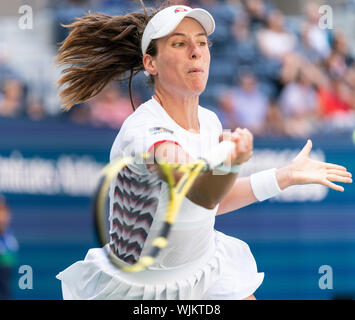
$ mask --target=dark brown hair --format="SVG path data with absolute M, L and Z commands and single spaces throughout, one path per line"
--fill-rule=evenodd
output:
M 56 60 L 57 66 L 65 66 L 57 85 L 66 87 L 59 94 L 64 108 L 68 110 L 76 104 L 84 102 L 100 93 L 110 82 L 129 80 L 129 92 L 133 109 L 135 109 L 132 97 L 132 79 L 139 72 L 144 70 L 141 48 L 141 40 L 145 28 L 150 19 L 158 12 L 164 8 L 177 3 L 174 1 L 166 1 L 157 9 L 146 9 L 142 0 L 140 0 L 144 13 L 135 12 L 120 16 L 111 16 L 101 13 L 89 14 L 77 19 L 71 24 L 62 26 L 70 29 L 69 34 L 61 44 Z M 154 57 L 157 53 L 156 41 L 152 41 L 146 52 Z M 155 83 L 151 76 L 150 82 Z

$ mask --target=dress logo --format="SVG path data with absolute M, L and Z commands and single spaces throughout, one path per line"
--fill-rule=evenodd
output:
M 174 132 L 172 130 L 161 127 L 154 127 L 149 129 L 149 133 L 154 135 L 157 134 L 166 133 L 173 134 Z

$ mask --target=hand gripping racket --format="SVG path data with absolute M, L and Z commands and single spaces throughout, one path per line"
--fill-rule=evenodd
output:
M 126 166 L 134 162 L 138 158 L 128 157 L 118 158 L 112 161 L 103 168 L 97 188 L 94 195 L 93 208 L 94 224 L 97 237 L 100 245 L 106 249 L 109 258 L 116 267 L 127 272 L 136 272 L 141 271 L 152 265 L 160 251 L 167 245 L 169 233 L 177 217 L 182 201 L 198 176 L 202 173 L 216 168 L 226 160 L 235 146 L 234 142 L 228 141 L 223 141 L 212 149 L 209 155 L 194 162 L 185 164 L 169 163 L 157 163 L 161 171 L 165 176 L 169 189 L 169 200 L 163 225 L 158 235 L 151 243 L 151 248 L 148 254 L 139 258 L 137 262 L 130 264 L 122 262 L 107 244 L 110 241 L 107 230 L 107 218 L 106 214 L 107 204 L 107 197 L 111 183 L 117 176 L 120 171 Z M 175 181 L 174 171 L 182 174 L 178 181 Z M 150 154 L 144 154 L 140 158 L 147 159 Z

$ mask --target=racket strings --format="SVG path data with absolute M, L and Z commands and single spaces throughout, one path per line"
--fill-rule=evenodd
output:
M 128 166 L 138 158 L 126 157 L 113 162 L 104 168 L 102 173 L 104 177 L 101 179 L 96 196 L 94 197 L 95 205 L 96 229 L 98 233 L 100 242 L 103 246 L 109 241 L 108 255 L 114 265 L 120 269 L 129 272 L 138 272 L 153 264 L 161 249 L 166 247 L 170 231 L 174 223 L 183 200 L 198 175 L 205 170 L 206 164 L 202 159 L 194 163 L 184 164 L 159 163 L 159 169 L 165 175 L 168 186 L 168 194 L 165 200 L 160 197 L 162 182 L 158 174 L 142 175 L 135 174 Z M 142 255 L 154 217 L 157 211 L 158 204 L 167 209 L 163 225 L 160 231 L 152 240 L 146 255 Z M 110 201 L 111 210 L 109 218 L 110 228 L 108 233 L 103 226 L 105 202 L 112 181 L 113 183 L 113 190 Z M 143 154 L 141 160 L 151 159 L 151 155 Z M 175 180 L 175 172 L 184 174 Z
M 161 186 L 161 182 L 153 178 L 148 179 L 146 176 L 139 176 L 132 172 L 128 167 L 124 167 L 117 175 L 114 187 L 114 192 L 112 208 L 110 218 L 110 243 L 116 256 L 126 262 L 131 263 L 136 263 L 139 259 L 146 240 L 158 205 L 158 198 Z

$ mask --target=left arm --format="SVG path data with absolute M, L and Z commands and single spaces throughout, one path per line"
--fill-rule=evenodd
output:
M 300 153 L 286 166 L 276 170 L 276 179 L 280 189 L 283 190 L 292 185 L 313 184 L 321 184 L 338 191 L 344 191 L 343 187 L 332 182 L 352 183 L 351 173 L 347 171 L 345 167 L 338 165 L 315 160 L 309 158 L 309 154 L 312 148 L 312 143 L 309 139 L 307 143 Z M 220 202 L 217 215 L 222 214 L 242 208 L 258 201 L 254 194 L 251 186 L 249 177 L 239 178 L 224 199 Z

